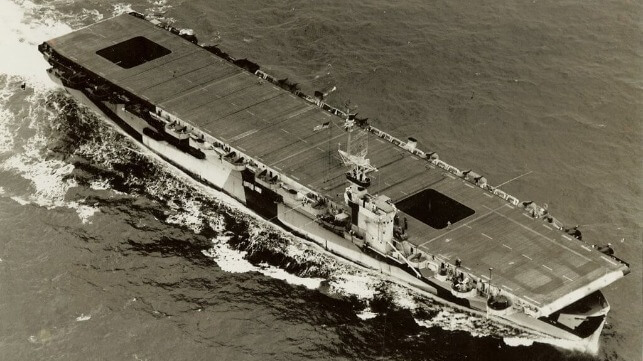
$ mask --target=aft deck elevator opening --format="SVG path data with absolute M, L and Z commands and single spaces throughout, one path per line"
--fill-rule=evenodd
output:
M 124 41 L 100 50 L 96 51 L 97 54 L 123 68 L 129 69 L 164 56 L 170 54 L 170 50 L 142 36 L 138 36 Z
M 425 189 L 396 203 L 397 208 L 415 218 L 435 229 L 442 229 L 474 214 L 474 210 L 433 189 Z

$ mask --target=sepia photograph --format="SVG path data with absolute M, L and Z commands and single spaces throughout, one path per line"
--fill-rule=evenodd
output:
M 0 0 L 0 360 L 190 360 L 254 361 L 289 360 L 494 361 L 498 360 L 641 361 L 643 350 L 643 3 L 634 1 L 492 0 L 473 2 L 435 0 L 251 0 Z

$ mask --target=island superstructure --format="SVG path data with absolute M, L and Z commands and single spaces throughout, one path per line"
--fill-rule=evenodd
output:
M 307 95 L 285 79 L 277 80 L 248 59 L 235 59 L 218 48 L 197 45 L 195 36 L 134 13 L 116 16 L 43 43 L 38 47 L 52 67 L 47 73 L 81 102 L 113 121 L 142 144 L 198 180 L 227 193 L 267 219 L 274 221 L 339 255 L 365 267 L 375 269 L 398 282 L 434 294 L 446 300 L 538 334 L 580 342 L 589 348 L 595 347 L 610 307 L 599 290 L 629 273 L 629 265 L 614 256 L 610 247 L 597 247 L 582 241 L 578 229 L 566 227 L 535 203 L 522 201 L 489 184 L 486 178 L 472 170 L 461 170 L 441 160 L 436 153 L 420 150 L 414 137 L 402 140 L 345 111 L 324 103 L 323 94 Z

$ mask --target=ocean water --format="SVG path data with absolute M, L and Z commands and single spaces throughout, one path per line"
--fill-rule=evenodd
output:
M 0 315 L 0 360 L 305 360 L 316 359 L 443 360 L 641 360 L 643 230 L 642 178 L 643 52 L 640 3 L 627 1 L 489 1 L 475 2 L 366 0 L 358 3 L 339 1 L 199 1 L 0 0 Z M 436 151 L 449 163 L 485 174 L 493 185 L 520 177 L 502 187 L 519 198 L 548 204 L 551 212 L 568 224 L 579 224 L 588 243 L 613 243 L 617 255 L 632 263 L 632 274 L 603 290 L 612 307 L 596 356 L 534 341 L 517 331 L 440 304 L 336 258 L 254 216 L 229 197 L 205 188 L 160 162 L 54 86 L 45 75 L 46 64 L 35 47 L 42 41 L 131 9 L 156 16 L 183 28 L 193 28 L 201 43 L 216 44 L 234 56 L 251 58 L 272 74 L 297 81 L 306 92 L 336 87 L 328 102 L 338 105 L 349 103 L 374 124 L 402 137 L 416 136 L 422 149 Z

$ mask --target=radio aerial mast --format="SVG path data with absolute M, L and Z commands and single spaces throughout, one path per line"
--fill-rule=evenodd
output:
M 344 124 L 344 128 L 348 134 L 348 139 L 346 151 L 338 149 L 343 164 L 351 169 L 346 173 L 347 179 L 354 183 L 365 188 L 370 186 L 371 179 L 367 175 L 378 170 L 370 164 L 370 160 L 366 158 L 368 151 L 368 132 L 357 127 L 355 123 L 355 114 L 351 114 L 348 109 Z

